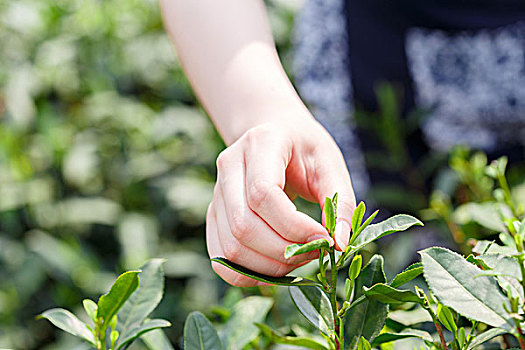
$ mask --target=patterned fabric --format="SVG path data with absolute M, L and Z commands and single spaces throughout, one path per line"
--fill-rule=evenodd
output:
M 445 151 L 458 144 L 465 144 L 487 151 L 507 145 L 525 145 L 525 23 L 518 22 L 504 27 L 460 32 L 452 34 L 436 29 L 411 28 L 406 35 L 405 47 L 409 72 L 414 83 L 416 106 L 432 111 L 421 127 L 428 143 L 434 149 Z M 294 70 L 297 86 L 300 94 L 311 107 L 314 114 L 333 136 L 341 148 L 348 164 L 356 192 L 364 194 L 369 184 L 369 179 L 351 117 L 353 111 L 351 78 L 349 72 L 348 49 L 344 0 L 307 0 L 296 20 Z
M 422 127 L 432 148 L 447 150 L 453 145 L 464 143 L 483 150 L 491 151 L 506 144 L 523 144 L 525 139 L 525 23 L 517 23 L 493 30 L 486 29 L 471 33 L 466 32 L 451 36 L 441 31 L 416 28 L 409 31 L 406 40 L 406 48 L 409 66 L 415 85 L 416 103 L 433 111 Z
M 295 51 L 293 65 L 295 81 L 301 96 L 308 105 L 316 118 L 331 134 L 341 149 L 348 166 L 356 194 L 364 194 L 369 186 L 369 181 L 360 145 L 354 130 L 352 115 L 353 111 L 352 92 L 347 51 L 346 20 L 344 16 L 344 2 L 340 0 L 313 0 L 307 2 L 296 19 L 294 38 Z

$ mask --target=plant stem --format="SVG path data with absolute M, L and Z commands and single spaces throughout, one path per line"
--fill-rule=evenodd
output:
M 335 252 L 333 248 L 329 250 L 331 265 L 331 278 L 330 285 L 331 283 L 330 294 L 330 299 L 333 315 L 335 325 L 335 340 L 336 350 L 340 350 L 339 337 L 339 332 L 342 332 L 342 327 L 341 329 L 338 315 L 337 302 L 336 290 L 337 286 L 337 264 L 335 256 Z
M 428 304 L 425 308 L 430 315 L 432 319 L 440 338 L 441 344 L 444 350 L 449 350 L 447 346 L 447 344 L 443 334 L 442 328 L 437 319 L 437 317 L 431 308 Z
M 498 174 L 498 181 L 500 186 L 503 190 L 505 194 L 505 198 L 508 206 L 509 206 L 514 216 L 517 218 L 519 217 L 518 212 L 514 203 L 510 189 L 508 183 L 504 174 L 500 174 L 499 176 Z
M 517 327 L 519 335 L 518 338 L 517 336 L 520 346 L 520 348 L 523 350 L 525 350 L 525 346 L 524 335 L 521 329 L 519 322 L 517 322 Z

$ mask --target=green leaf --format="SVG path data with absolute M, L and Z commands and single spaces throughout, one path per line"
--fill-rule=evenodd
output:
M 409 282 L 417 277 L 423 273 L 423 267 L 421 262 L 418 262 L 413 264 L 409 266 L 403 271 L 394 277 L 395 278 L 391 281 L 390 286 L 394 288 L 397 288 Z
M 354 280 L 348 279 L 345 280 L 345 285 L 344 289 L 345 293 L 345 299 L 346 301 L 350 301 L 352 297 L 352 293 L 354 288 Z
M 287 286 L 308 285 L 312 286 L 321 284 L 318 282 L 314 281 L 300 277 L 289 276 L 277 277 L 267 276 L 256 272 L 246 268 L 242 266 L 232 262 L 225 258 L 221 257 L 216 257 L 211 259 L 211 261 L 216 262 L 231 269 L 232 270 L 246 276 L 256 280 L 270 284 Z
M 439 320 L 443 325 L 447 329 L 451 332 L 455 333 L 457 330 L 457 326 L 453 315 L 451 310 L 445 306 L 441 304 L 438 304 L 437 309 L 437 316 Z
M 508 333 L 508 331 L 503 329 L 497 328 L 492 328 L 476 336 L 467 349 L 471 350 L 496 337 L 504 334 Z
M 371 350 L 371 346 L 369 342 L 363 337 L 361 337 L 360 342 L 359 340 L 358 350 Z
M 273 304 L 273 299 L 265 297 L 256 296 L 252 296 L 243 299 L 236 303 L 233 308 L 232 314 L 224 326 L 224 333 L 220 336 L 225 349 L 241 349 L 252 341 L 259 335 L 260 331 L 254 324 L 255 322 L 262 323 Z
M 83 306 L 86 312 L 90 318 L 94 323 L 96 323 L 97 305 L 95 302 L 89 299 L 84 299 L 83 302 Z
M 266 325 L 261 323 L 254 323 L 260 330 L 272 343 L 277 344 L 285 344 L 299 346 L 303 348 L 319 350 L 327 350 L 326 346 L 312 339 L 301 337 L 284 336 Z
M 474 222 L 490 230 L 498 232 L 505 231 L 505 226 L 500 217 L 499 212 L 504 209 L 501 204 L 493 202 L 477 203 L 471 202 L 459 206 L 454 212 L 452 219 L 459 224 L 466 224 L 470 222 Z
M 366 300 L 351 308 L 347 313 L 345 319 L 345 349 L 353 350 L 357 349 L 358 343 L 362 336 L 371 341 L 378 335 L 384 324 L 388 310 L 388 305 L 375 300 Z M 355 293 L 354 299 L 356 303 L 363 295 L 363 287 L 370 287 L 378 283 L 386 283 L 386 279 L 383 269 L 383 258 L 379 255 L 374 255 L 368 264 L 361 272 L 359 276 L 356 280 Z
M 463 349 L 464 346 L 466 341 L 466 332 L 464 327 L 460 327 L 458 331 L 457 338 L 460 348 Z
M 336 221 L 334 207 L 332 201 L 329 197 L 326 197 L 325 200 L 324 210 L 325 220 L 325 226 L 332 237 L 335 227 L 335 219 Z
M 136 291 L 126 300 L 118 315 L 119 322 L 118 329 L 121 335 L 117 345 L 120 346 L 123 340 L 134 335 L 135 330 L 142 326 L 143 322 L 158 305 L 162 298 L 164 287 L 163 259 L 153 259 L 146 262 L 141 268 L 141 272 L 137 275 L 140 281 L 140 285 Z
M 332 199 L 332 203 L 334 208 L 334 217 L 337 218 L 337 213 L 338 197 L 338 193 L 336 192 L 333 197 Z
M 319 239 L 303 244 L 292 244 L 287 246 L 285 250 L 284 257 L 287 259 L 297 255 L 313 251 L 322 248 L 326 249 L 330 247 L 330 243 L 325 239 Z
M 149 350 L 175 350 L 162 329 L 156 329 L 142 335 L 140 338 L 142 342 L 146 345 Z
M 494 277 L 490 276 L 475 277 L 484 271 L 468 262 L 458 254 L 444 248 L 436 247 L 421 251 L 425 279 L 432 292 L 442 304 L 451 308 L 465 317 L 485 323 L 492 326 L 509 330 L 513 328 L 513 322 L 505 310 L 504 305 L 509 306 L 507 298 L 502 294 Z
M 139 337 L 148 332 L 161 328 L 170 327 L 171 323 L 165 320 L 161 319 L 153 319 L 149 320 L 145 320 L 143 324 L 127 331 L 126 335 L 122 335 L 119 339 L 119 343 L 116 347 L 117 350 L 126 348 L 128 343 L 131 343 Z
M 361 270 L 362 266 L 362 259 L 361 255 L 356 255 L 353 259 L 348 271 L 348 275 L 351 280 L 355 280 L 359 274 Z
M 361 225 L 366 209 L 365 202 L 361 201 L 354 211 L 352 216 L 351 223 L 352 235 L 355 235 L 358 231 L 358 230 Z
M 376 224 L 372 224 L 365 228 L 353 243 L 352 249 L 357 250 L 378 239 L 396 232 L 403 231 L 415 225 L 423 226 L 423 223 L 414 217 L 408 215 L 400 214 Z
M 73 314 L 67 310 L 59 308 L 55 308 L 53 309 L 47 310 L 37 317 L 40 318 L 44 318 L 50 321 L 54 325 L 62 330 L 87 341 L 92 344 L 95 344 L 95 340 L 94 336 L 86 324 L 81 321 Z
M 508 256 L 517 254 L 516 248 L 507 246 L 501 246 L 497 244 L 493 241 L 479 240 L 476 244 L 472 251 L 474 253 L 486 255 L 487 254 L 499 254 Z
M 405 329 L 401 332 L 397 333 L 386 332 L 382 333 L 376 337 L 372 343 L 373 347 L 377 347 L 382 344 L 402 339 L 409 338 L 417 338 L 421 339 L 425 341 L 433 342 L 433 338 L 428 332 L 416 329 Z
M 103 318 L 102 330 L 106 329 L 113 316 L 117 314 L 119 310 L 132 293 L 139 287 L 139 280 L 138 275 L 140 271 L 129 271 L 120 275 L 112 286 L 108 293 L 100 297 L 98 302 L 97 319 L 101 317 Z
M 426 322 L 431 322 L 433 321 L 427 310 L 426 310 L 421 307 L 417 307 L 412 310 L 407 311 L 405 310 L 395 310 L 388 313 L 388 318 L 406 327 L 412 326 L 418 324 Z
M 408 302 L 423 304 L 423 299 L 421 298 L 413 292 L 408 290 L 399 290 L 392 287 L 386 284 L 379 283 L 374 285 L 370 288 L 364 287 L 364 294 L 368 297 L 366 298 L 377 300 L 383 303 L 390 304 L 396 304 Z
M 216 330 L 209 320 L 201 313 L 195 310 L 194 312 L 190 313 L 186 320 L 184 328 L 184 350 L 221 350 L 222 348 L 221 341 Z
M 485 271 L 488 272 L 492 272 L 496 275 L 511 276 L 521 282 L 522 278 L 521 271 L 517 259 L 501 255 L 491 254 L 484 254 L 486 255 L 481 255 L 475 258 L 483 260 L 486 265 L 492 269 L 491 271 Z
M 335 325 L 333 316 L 333 312 L 329 298 L 321 289 L 315 286 L 296 286 L 294 287 L 289 287 L 289 292 L 294 303 L 299 310 L 305 317 L 310 322 L 318 329 L 325 334 L 329 336 L 333 334 Z
M 364 229 L 368 227 L 372 221 L 376 216 L 378 214 L 379 210 L 377 210 L 371 214 L 366 220 L 365 222 L 361 224 L 361 225 L 358 229 L 356 234 L 352 236 L 352 240 L 350 241 L 354 242 L 357 237 L 362 233 Z

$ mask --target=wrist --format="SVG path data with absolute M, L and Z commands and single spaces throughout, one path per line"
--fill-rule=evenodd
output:
M 246 99 L 234 106 L 230 109 L 227 116 L 221 118 L 222 122 L 214 121 L 226 144 L 229 145 L 234 142 L 248 130 L 262 124 L 272 123 L 275 124 L 291 124 L 300 125 L 307 121 L 314 121 L 313 117 L 302 101 L 298 97 L 290 96 L 274 95 L 272 96 L 258 97 L 252 100 Z

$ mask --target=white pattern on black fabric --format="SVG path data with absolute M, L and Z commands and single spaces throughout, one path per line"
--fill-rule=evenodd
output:
M 331 134 L 339 146 L 346 160 L 352 179 L 353 186 L 358 196 L 363 196 L 369 186 L 369 180 L 359 142 L 354 132 L 354 126 L 352 118 L 353 110 L 351 81 L 349 71 L 346 19 L 344 13 L 344 0 L 310 0 L 305 3 L 296 20 L 294 36 L 295 48 L 293 65 L 295 81 L 301 96 L 308 105 L 316 118 Z
M 525 24 L 520 22 L 496 29 L 485 29 L 474 32 L 464 32 L 453 35 L 437 30 L 414 28 L 409 31 L 406 38 L 406 47 L 409 69 L 415 82 L 416 100 L 419 106 L 432 109 L 432 113 L 423 125 L 423 130 L 431 147 L 441 150 L 448 150 L 452 145 L 465 144 L 489 151 L 506 144 L 524 144 L 525 136 Z

